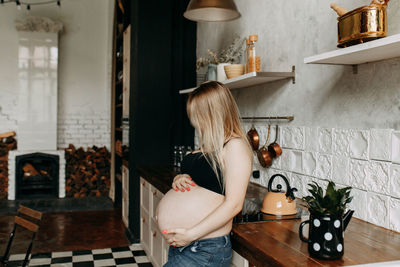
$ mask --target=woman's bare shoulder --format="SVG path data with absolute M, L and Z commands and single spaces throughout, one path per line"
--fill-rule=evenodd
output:
M 245 177 L 246 179 L 250 176 L 252 167 L 253 159 L 253 155 L 250 147 L 245 139 L 241 138 L 233 138 L 226 144 L 223 150 L 223 158 L 225 166 L 225 173 L 226 177 Z
M 229 140 L 224 147 L 223 151 L 226 153 L 230 154 L 233 153 L 240 153 L 245 154 L 242 156 L 251 156 L 252 154 L 250 147 L 247 140 L 243 138 L 237 137 Z
M 224 147 L 236 147 L 240 146 L 242 147 L 246 147 L 248 146 L 248 142 L 244 138 L 238 137 L 233 137 L 226 142 Z

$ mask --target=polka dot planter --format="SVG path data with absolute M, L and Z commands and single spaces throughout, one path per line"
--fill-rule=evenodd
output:
M 301 240 L 308 243 L 308 249 L 310 256 L 320 259 L 331 260 L 340 259 L 344 253 L 344 236 L 343 234 L 351 218 L 354 211 L 348 211 L 343 217 L 331 216 L 321 216 L 313 214 L 310 215 L 310 219 L 301 223 L 299 231 L 299 235 Z M 303 234 L 303 227 L 307 224 L 309 224 L 309 239 L 305 238 Z

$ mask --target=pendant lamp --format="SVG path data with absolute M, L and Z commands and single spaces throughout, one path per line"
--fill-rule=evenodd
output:
M 227 21 L 236 19 L 240 17 L 240 14 L 233 0 L 191 0 L 187 7 L 186 11 L 184 13 L 184 17 L 190 20 L 195 21 Z

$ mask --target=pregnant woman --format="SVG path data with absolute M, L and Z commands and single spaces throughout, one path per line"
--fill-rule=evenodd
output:
M 242 208 L 252 168 L 252 152 L 241 126 L 237 106 L 228 88 L 220 83 L 212 81 L 202 84 L 190 94 L 187 103 L 187 109 L 188 117 L 198 133 L 200 150 L 186 155 L 182 163 L 181 173 L 173 179 L 172 189 L 163 198 L 160 202 L 157 209 L 157 220 L 160 228 L 170 246 L 168 257 L 168 262 L 163 266 L 229 266 L 232 255 L 231 245 L 229 236 L 232 226 L 232 219 Z

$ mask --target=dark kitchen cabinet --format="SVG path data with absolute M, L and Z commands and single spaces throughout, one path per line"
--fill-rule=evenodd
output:
M 116 23 L 114 28 L 115 48 L 113 74 L 114 74 L 112 103 L 113 117 L 112 139 L 115 180 L 115 202 L 120 205 L 124 201 L 123 192 L 128 195 L 128 223 L 127 236 L 133 242 L 138 242 L 140 238 L 140 177 L 136 166 L 164 166 L 171 165 L 174 145 L 193 146 L 194 132 L 187 117 L 185 106 L 187 96 L 178 94 L 181 89 L 195 86 L 196 80 L 196 24 L 185 19 L 183 15 L 189 0 L 170 0 L 164 1 L 116 0 Z M 130 71 L 126 73 L 122 63 L 118 62 L 117 50 L 121 50 L 119 38 L 120 28 L 124 32 L 130 24 Z M 118 87 L 118 74 L 122 69 L 123 79 L 129 76 L 129 107 L 128 116 L 123 116 L 122 108 L 127 107 L 126 102 L 118 96 L 125 86 Z M 129 177 L 124 181 L 128 188 L 123 188 L 122 183 L 118 178 L 122 180 L 124 175 Z M 128 135 L 129 142 L 125 144 L 121 138 Z M 122 151 L 118 151 L 119 145 L 119 139 L 122 143 Z M 120 168 L 125 165 L 127 169 Z

